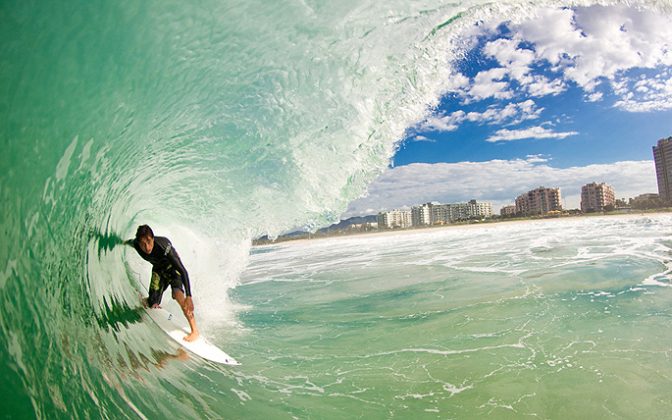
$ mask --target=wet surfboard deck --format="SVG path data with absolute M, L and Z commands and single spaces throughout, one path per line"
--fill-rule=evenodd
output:
M 163 308 L 144 308 L 147 314 L 168 336 L 187 350 L 194 354 L 212 362 L 229 365 L 240 365 L 240 363 L 216 346 L 208 341 L 203 335 L 191 342 L 185 341 L 184 337 L 190 332 L 175 321 L 177 315 Z

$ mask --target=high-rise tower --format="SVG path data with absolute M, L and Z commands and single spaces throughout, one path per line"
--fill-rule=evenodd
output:
M 662 200 L 666 202 L 670 201 L 672 197 L 672 137 L 667 137 L 669 138 L 659 140 L 656 146 L 653 146 L 653 152 L 655 164 L 659 195 Z

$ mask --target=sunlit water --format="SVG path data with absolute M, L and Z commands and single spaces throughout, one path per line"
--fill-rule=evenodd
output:
M 270 398 L 297 415 L 321 417 L 482 418 L 486 415 L 516 418 L 603 418 L 607 417 L 646 418 L 667 417 L 671 405 L 672 291 L 668 270 L 672 240 L 672 216 L 589 218 L 503 224 L 287 243 L 255 249 L 241 286 L 234 290 L 235 298 L 251 307 L 239 316 L 248 330 L 234 350 L 245 356 L 242 371 L 254 370 L 256 378 L 250 382 L 248 405 L 263 404 Z M 255 387 L 264 389 L 260 403 Z
M 422 234 L 286 244 L 250 251 L 251 238 L 303 226 L 311 228 L 333 223 L 386 167 L 406 129 L 419 121 L 440 99 L 451 76 L 451 67 L 465 52 L 459 36 L 479 21 L 533 18 L 540 7 L 569 5 L 565 2 L 464 0 L 460 2 L 264 1 L 106 1 L 9 1 L 0 5 L 0 279 L 0 354 L 2 415 L 45 418 L 223 417 L 228 418 L 427 417 L 537 414 L 541 416 L 667 415 L 667 288 L 666 265 L 666 217 L 574 221 L 431 231 Z M 138 309 L 139 282 L 147 285 L 150 268 L 122 243 L 144 222 L 173 241 L 191 275 L 197 317 L 204 334 L 244 364 L 232 370 L 184 354 Z M 653 0 L 637 4 L 663 14 L 672 10 L 671 2 Z

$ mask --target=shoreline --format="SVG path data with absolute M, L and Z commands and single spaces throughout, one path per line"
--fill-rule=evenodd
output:
M 624 213 L 617 212 L 607 213 L 593 213 L 577 215 L 569 215 L 554 217 L 522 218 L 518 218 L 467 223 L 460 223 L 401 229 L 394 229 L 376 230 L 361 232 L 326 234 L 313 237 L 302 237 L 294 239 L 291 238 L 273 241 L 261 244 L 253 244 L 251 248 L 260 248 L 285 244 L 289 245 L 294 244 L 304 244 L 307 242 L 320 241 L 334 239 L 359 239 L 365 237 L 376 237 L 396 235 L 419 234 L 433 232 L 445 229 L 471 229 L 528 223 L 545 223 L 579 219 L 602 218 L 637 218 L 648 215 L 667 214 L 672 214 L 672 209 L 666 208 L 664 209 L 655 209 Z

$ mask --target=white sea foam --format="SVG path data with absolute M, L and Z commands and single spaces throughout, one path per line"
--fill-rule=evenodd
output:
M 375 235 L 282 243 L 250 256 L 250 265 L 242 277 L 243 282 L 260 282 L 278 279 L 301 281 L 306 279 L 306 273 L 347 270 L 354 267 L 372 267 L 383 268 L 390 265 L 437 266 L 465 272 L 499 274 L 515 277 L 544 267 L 558 269 L 571 265 L 584 265 L 597 262 L 630 258 L 656 263 L 667 267 L 669 263 L 669 249 L 664 243 L 666 236 L 659 229 L 672 221 L 669 215 L 646 216 L 643 223 L 639 218 L 610 218 L 570 219 L 558 221 L 492 225 L 485 229 L 466 227 L 447 228 L 419 232 Z M 634 284 L 660 285 L 669 273 L 669 269 Z M 546 252 L 539 254 L 533 259 L 529 259 L 530 251 L 539 246 L 539 237 L 549 237 L 554 239 L 544 241 L 548 247 Z M 613 297 L 613 292 L 606 290 L 591 291 L 594 297 Z M 588 222 L 592 229 L 585 229 Z

